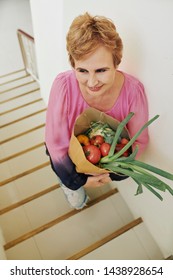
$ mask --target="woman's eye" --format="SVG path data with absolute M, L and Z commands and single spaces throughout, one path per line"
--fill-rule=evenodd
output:
M 82 69 L 77 70 L 81 73 L 86 73 L 88 71 L 84 69 Z
M 104 69 L 97 69 L 96 71 L 97 73 L 101 73 L 106 71 L 106 69 L 102 68 Z

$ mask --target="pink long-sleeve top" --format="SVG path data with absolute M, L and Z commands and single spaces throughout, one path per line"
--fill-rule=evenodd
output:
M 78 116 L 89 106 L 84 99 L 81 93 L 75 74 L 74 70 L 69 70 L 58 75 L 55 79 L 52 86 L 49 99 L 46 120 L 45 141 L 48 153 L 50 157 L 52 168 L 61 180 L 68 188 L 75 190 L 85 184 L 87 179 L 88 175 L 79 173 L 76 172 L 75 167 L 68 155 L 69 143 L 75 121 Z M 120 121 L 121 121 L 127 116 L 129 112 L 134 112 L 135 114 L 127 125 L 127 128 L 131 137 L 142 127 L 142 125 L 148 121 L 148 108 L 146 95 L 142 83 L 132 76 L 122 72 L 124 76 L 124 82 L 119 96 L 112 108 L 105 113 Z M 134 144 L 138 144 L 139 148 L 138 156 L 143 152 L 148 142 L 148 130 L 145 129 Z M 114 179 L 113 173 L 111 179 Z

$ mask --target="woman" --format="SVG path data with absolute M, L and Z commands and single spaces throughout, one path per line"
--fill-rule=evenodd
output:
M 92 107 L 104 112 L 120 121 L 124 119 L 130 111 L 136 113 L 127 125 L 131 138 L 148 119 L 148 110 L 147 101 L 143 85 L 135 78 L 117 69 L 121 61 L 123 45 L 115 26 L 112 21 L 104 17 L 97 16 L 93 17 L 86 13 L 74 19 L 67 35 L 67 49 L 72 70 L 59 74 L 53 83 L 50 95 L 47 113 L 46 124 L 46 145 L 53 169 L 59 178 L 61 187 L 65 194 L 70 205 L 76 209 L 80 209 L 84 207 L 88 201 L 88 197 L 85 190 L 89 187 L 99 187 L 112 180 L 120 180 L 123 178 L 114 174 L 90 175 L 77 173 L 73 164 L 68 155 L 68 151 L 69 143 L 72 131 L 76 118 L 88 107 Z M 148 142 L 148 132 L 146 129 L 135 142 L 139 145 L 138 157 L 143 152 Z

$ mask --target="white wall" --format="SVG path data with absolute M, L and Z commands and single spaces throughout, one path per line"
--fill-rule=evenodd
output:
M 29 0 L 0 0 L 0 32 L 1 36 L 0 41 L 0 76 L 8 73 L 14 71 L 24 68 L 21 54 L 17 37 L 17 29 L 21 29 L 33 36 L 32 25 L 31 14 L 30 9 Z
M 104 15 L 113 19 L 122 38 L 124 43 L 124 56 L 120 69 L 128 72 L 136 76 L 144 83 L 149 101 L 150 117 L 160 113 L 160 117 L 150 128 L 150 144 L 143 158 L 147 162 L 173 173 L 173 154 L 172 150 L 173 136 L 172 123 L 173 85 L 172 81 L 173 75 L 173 40 L 172 33 L 173 19 L 172 15 L 173 5 L 173 0 L 102 0 L 98 1 L 88 0 L 66 0 L 62 1 L 50 0 L 30 0 L 33 17 L 33 25 L 36 42 L 37 55 L 39 64 L 38 67 L 43 97 L 47 103 L 50 87 L 54 77 L 59 72 L 70 68 L 67 58 L 65 47 L 65 39 L 66 33 L 73 18 L 83 12 L 87 11 L 94 15 Z M 136 185 L 129 179 L 123 182 L 117 184 L 124 198 L 133 212 L 135 217 L 142 216 L 151 233 L 159 245 L 165 257 L 173 252 L 173 198 L 167 193 L 163 194 L 164 200 L 162 203 L 150 193 L 144 190 L 144 194 L 136 197 L 134 194 L 136 190 Z M 168 183 L 173 187 L 173 182 Z

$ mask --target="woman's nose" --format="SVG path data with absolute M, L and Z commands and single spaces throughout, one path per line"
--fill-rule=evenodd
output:
M 98 83 L 97 76 L 94 74 L 90 75 L 89 75 L 87 83 L 88 87 L 93 87 L 97 85 Z

